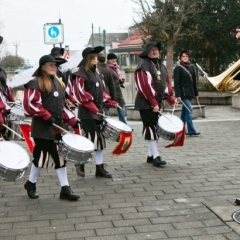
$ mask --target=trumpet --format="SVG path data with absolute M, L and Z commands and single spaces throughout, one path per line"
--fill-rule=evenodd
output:
M 224 91 L 232 94 L 236 93 L 240 91 L 240 60 L 239 60 L 236 62 L 226 70 L 224 72 L 217 76 L 213 77 L 208 77 L 207 75 L 198 64 L 196 64 L 199 69 L 210 82 L 219 92 L 224 92 Z

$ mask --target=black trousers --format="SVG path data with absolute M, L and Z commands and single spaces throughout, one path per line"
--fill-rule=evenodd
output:
M 52 167 L 55 169 L 61 168 L 62 167 L 66 167 L 66 162 L 62 157 L 58 155 L 58 146 L 57 141 L 44 139 L 36 138 L 34 138 L 35 146 L 33 152 L 33 163 L 36 167 L 41 168 L 48 168 L 50 156 L 52 157 L 53 161 Z
M 158 117 L 159 113 L 156 113 L 151 110 L 153 109 L 148 109 L 150 110 L 139 110 L 141 119 L 143 123 L 143 129 L 142 133 L 146 141 L 147 140 L 157 140 L 158 138 L 158 136 L 156 130 L 158 122 Z
M 94 149 L 97 150 L 102 150 L 106 148 L 106 144 L 104 136 L 103 136 L 101 131 L 101 127 L 103 123 L 103 120 L 87 119 L 81 119 L 83 130 L 85 131 L 86 135 L 84 136 L 94 143 Z

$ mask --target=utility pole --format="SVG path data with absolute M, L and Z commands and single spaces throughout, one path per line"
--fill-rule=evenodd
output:
M 92 22 L 92 47 L 94 47 L 94 27 Z
M 106 55 L 106 30 L 103 30 L 103 42 L 104 52 L 105 57 Z
M 15 44 L 14 42 L 13 45 L 14 45 L 16 50 L 15 51 L 15 55 L 18 56 L 18 46 L 20 45 L 19 41 L 17 44 L 17 40 Z
M 101 34 L 100 25 L 99 27 L 99 36 L 98 45 L 101 45 Z

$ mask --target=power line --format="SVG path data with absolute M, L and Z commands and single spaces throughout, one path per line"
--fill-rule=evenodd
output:
M 15 44 L 13 42 L 13 44 L 15 47 L 16 48 L 15 55 L 18 56 L 18 47 L 20 44 L 20 42 L 17 43 L 17 40 Z

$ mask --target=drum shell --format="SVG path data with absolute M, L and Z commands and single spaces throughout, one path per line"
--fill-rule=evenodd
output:
M 117 142 L 119 142 L 120 134 L 121 132 L 130 133 L 132 132 L 132 129 L 127 125 L 119 121 L 118 121 L 111 119 L 106 119 L 104 122 L 102 130 L 102 134 L 105 138 L 109 138 L 114 141 Z M 130 130 L 126 130 L 126 125 L 127 127 Z M 118 125 L 114 126 L 112 126 L 116 124 Z
M 21 131 L 19 127 L 19 121 L 13 121 L 9 123 L 9 127 L 20 135 L 22 136 Z M 10 130 L 10 139 L 12 140 L 19 141 L 23 139 L 21 138 L 12 132 Z
M 26 168 L 22 169 L 13 169 L 7 168 L 1 164 L 0 165 L 0 178 L 1 180 L 10 181 L 10 182 L 19 180 L 24 174 L 26 169 L 29 167 L 27 166 Z
M 105 138 L 109 138 L 114 141 L 117 142 L 119 141 L 120 134 L 120 130 L 116 128 L 115 128 L 109 124 L 108 123 L 104 123 L 106 124 L 104 125 L 102 130 L 102 134 Z
M 83 151 L 75 150 L 70 147 L 65 143 L 61 141 L 59 144 L 58 149 L 58 154 L 63 157 L 64 160 L 67 161 L 77 164 L 85 164 L 90 162 L 93 154 L 91 153 L 94 151 L 89 151 L 87 152 Z
M 175 138 L 175 133 L 172 133 L 167 131 L 163 129 L 159 126 L 157 125 L 156 131 L 158 136 L 166 140 L 173 141 Z

